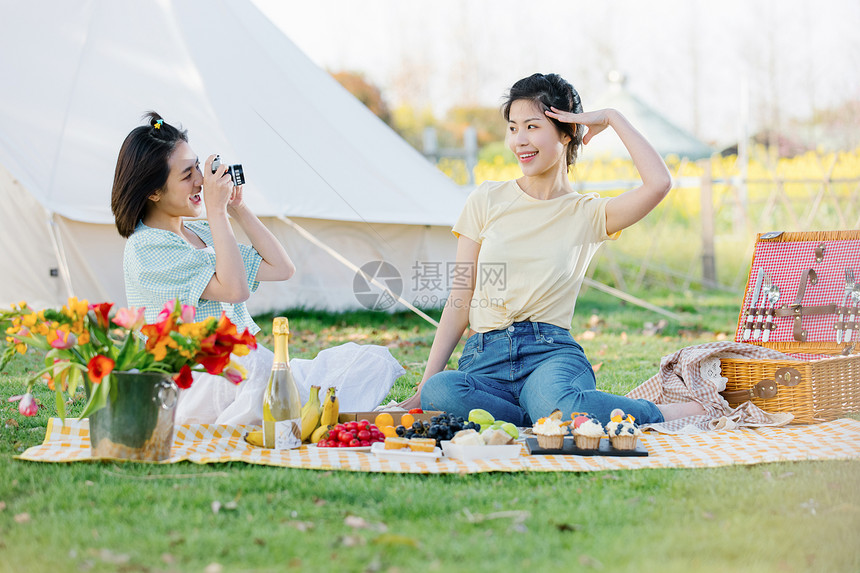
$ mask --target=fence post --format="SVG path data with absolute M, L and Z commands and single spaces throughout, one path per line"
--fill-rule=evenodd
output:
M 706 286 L 715 287 L 717 283 L 714 238 L 715 231 L 713 193 L 712 168 L 710 158 L 699 161 L 703 169 L 702 179 L 700 187 L 701 219 L 702 263 L 703 282 Z

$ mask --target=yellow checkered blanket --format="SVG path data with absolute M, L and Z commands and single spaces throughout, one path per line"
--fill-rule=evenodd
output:
M 297 450 L 277 451 L 249 446 L 242 437 L 245 432 L 257 428 L 248 426 L 186 425 L 176 427 L 171 457 L 162 463 L 188 461 L 201 464 L 240 461 L 252 464 L 308 469 L 427 474 L 538 471 L 586 471 L 655 468 L 699 468 L 784 461 L 860 459 L 860 420 L 840 419 L 819 425 L 717 431 L 687 435 L 669 435 L 646 432 L 641 441 L 649 453 L 648 457 L 579 456 L 573 455 L 529 455 L 525 446 L 518 458 L 463 461 L 443 457 L 434 461 L 398 462 L 379 457 L 369 452 L 344 451 L 304 446 Z M 88 420 L 67 420 L 65 426 L 57 417 L 49 422 L 44 442 L 25 451 L 16 459 L 44 462 L 90 461 Z

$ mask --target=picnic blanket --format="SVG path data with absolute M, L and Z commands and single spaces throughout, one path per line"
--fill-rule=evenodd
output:
M 860 459 L 860 420 L 841 419 L 817 425 L 774 428 L 770 427 L 680 435 L 646 432 L 641 439 L 649 453 L 649 457 L 629 457 L 554 455 L 528 455 L 524 445 L 520 457 L 502 460 L 483 459 L 466 462 L 442 457 L 438 461 L 406 463 L 388 460 L 369 453 L 304 446 L 297 450 L 277 451 L 249 446 L 241 436 L 257 426 L 185 425 L 176 427 L 171 457 L 162 463 L 188 461 L 201 464 L 240 461 L 252 464 L 308 469 L 427 474 L 536 471 L 545 472 L 568 472 L 653 468 L 699 468 L 786 461 Z M 59 418 L 52 418 L 49 423 L 43 444 L 29 448 L 16 459 L 43 462 L 91 461 L 87 420 L 67 420 L 64 426 Z

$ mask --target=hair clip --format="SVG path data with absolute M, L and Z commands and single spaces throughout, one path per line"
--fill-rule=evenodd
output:
M 153 126 L 155 129 L 159 129 L 162 127 L 163 121 L 162 119 L 158 119 L 160 120 L 156 120 Z

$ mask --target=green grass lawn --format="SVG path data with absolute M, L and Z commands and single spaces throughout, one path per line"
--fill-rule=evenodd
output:
M 42 441 L 54 398 L 44 387 L 36 395 L 46 406 L 36 418 L 22 418 L 6 398 L 22 391 L 25 373 L 39 364 L 36 357 L 27 357 L 0 374 L 0 516 L 0 571 L 313 571 L 364 572 L 593 570 L 616 571 L 860 571 L 857 531 L 860 524 L 860 461 L 779 463 L 697 470 L 649 470 L 570 473 L 499 473 L 458 476 L 395 475 L 287 469 L 233 463 L 204 465 L 181 463 L 163 466 L 128 463 L 41 464 L 14 460 L 13 456 Z M 731 297 L 684 294 L 649 295 L 648 299 L 691 318 L 683 324 L 668 324 L 659 334 L 643 333 L 646 322 L 658 323 L 659 317 L 591 290 L 580 299 L 572 330 L 596 366 L 600 388 L 623 393 L 655 373 L 661 357 L 680 347 L 732 336 L 738 302 Z M 386 345 L 408 371 L 393 387 L 390 398 L 405 398 L 420 379 L 435 330 L 420 319 L 406 314 L 291 312 L 291 356 L 311 358 L 322 349 L 349 341 Z M 270 342 L 271 316 L 262 316 L 263 344 Z

